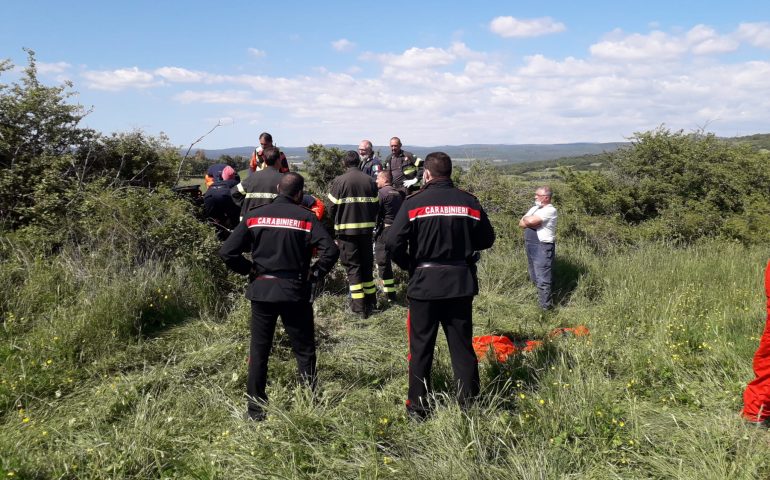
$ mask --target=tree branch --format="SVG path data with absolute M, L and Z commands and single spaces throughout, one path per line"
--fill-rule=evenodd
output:
M 190 144 L 190 145 L 182 160 L 180 162 L 175 183 L 174 185 L 177 186 L 181 176 L 181 173 L 184 161 L 186 160 L 190 152 L 194 145 L 200 142 L 207 136 L 213 132 L 218 127 L 222 126 L 221 120 L 218 120 L 217 124 L 213 127 L 206 133 Z

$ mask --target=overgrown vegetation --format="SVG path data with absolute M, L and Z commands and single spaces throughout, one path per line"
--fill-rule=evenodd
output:
M 565 179 L 575 200 L 578 212 L 638 226 L 644 237 L 657 240 L 669 240 L 680 243 L 689 243 L 704 237 L 721 237 L 747 243 L 764 243 L 770 234 L 770 154 L 743 144 L 724 141 L 711 134 L 674 132 L 661 128 L 654 131 L 637 133 L 630 147 L 621 149 L 613 157 L 606 171 L 581 173 L 565 170 Z
M 0 179 L 6 187 L 21 177 L 16 194 L 1 193 L 0 302 L 0 475 L 9 478 L 710 478 L 768 478 L 769 433 L 745 426 L 738 417 L 743 387 L 751 377 L 751 358 L 764 322 L 764 297 L 760 282 L 767 255 L 767 170 L 763 153 L 711 137 L 659 130 L 640 134 L 600 172 L 528 171 L 526 177 L 503 175 L 489 164 L 478 163 L 455 175 L 458 184 L 479 196 L 492 218 L 499 240 L 479 263 L 480 293 L 475 302 L 475 334 L 505 333 L 519 339 L 544 339 L 544 347 L 500 363 L 481 362 L 483 395 L 469 412 L 461 412 L 451 400 L 451 367 L 443 338 L 439 338 L 433 382 L 440 406 L 432 419 L 418 425 L 405 418 L 406 364 L 405 308 L 398 305 L 361 322 L 345 313 L 344 287 L 335 288 L 336 276 L 316 304 L 320 389 L 315 398 L 297 384 L 288 339 L 279 328 L 271 361 L 268 420 L 259 424 L 243 423 L 249 304 L 242 296 L 242 280 L 227 275 L 214 253 L 217 243 L 209 228 L 196 220 L 193 206 L 175 197 L 167 187 L 180 155 L 164 140 L 136 132 L 106 136 L 77 126 L 85 111 L 66 103 L 68 87 L 46 87 L 36 82 L 33 53 L 21 84 L 1 87 Z M 541 314 L 529 283 L 517 219 L 530 206 L 535 184 L 553 183 L 560 212 L 555 313 Z M 317 145 L 309 169 L 316 193 L 326 192 L 329 180 L 342 171 L 340 152 Z M 588 326 L 590 337 L 548 336 L 555 327 Z M 687 215 L 693 225 L 684 229 L 675 215 Z M 37 119 L 38 123 L 10 122 L 11 118 Z

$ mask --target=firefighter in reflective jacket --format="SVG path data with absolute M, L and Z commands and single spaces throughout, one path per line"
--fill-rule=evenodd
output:
M 461 406 L 466 406 L 478 394 L 480 386 L 477 362 L 472 343 L 472 301 L 478 290 L 475 263 L 479 250 L 491 247 L 495 239 L 495 234 L 488 218 L 477 199 L 472 195 L 454 187 L 450 178 L 452 169 L 451 158 L 443 152 L 433 152 L 426 157 L 423 189 L 406 199 L 387 235 L 386 246 L 396 264 L 410 273 L 407 291 L 409 306 L 407 325 L 409 348 L 409 365 L 407 411 L 412 417 L 425 418 L 430 412 L 428 390 L 435 343 L 439 324 L 443 327 L 449 348 L 458 398 Z
M 351 299 L 351 310 L 364 318 L 368 317 L 376 303 L 376 289 L 373 277 L 373 260 L 372 235 L 375 225 L 379 202 L 377 188 L 373 179 L 358 169 L 359 160 L 358 153 L 354 151 L 347 151 L 343 159 L 347 171 L 333 180 L 328 197 L 331 202 L 330 211 L 339 248 L 341 263 L 346 267 Z
M 391 154 L 386 157 L 384 164 L 384 169 L 391 171 L 393 178 L 393 186 L 398 189 L 404 189 L 405 192 L 412 192 L 419 189 L 419 183 L 422 178 L 423 172 L 423 162 L 419 157 L 415 157 L 412 153 L 402 150 L 402 145 L 399 137 L 393 137 L 390 141 Z
M 247 212 L 251 209 L 258 206 L 269 203 L 278 196 L 276 188 L 283 175 L 278 169 L 280 157 L 280 153 L 276 148 L 265 149 L 264 155 L 266 168 L 254 173 L 231 189 L 231 194 L 233 199 L 241 208 L 241 218 L 244 218 Z
M 282 177 L 278 186 L 279 195 L 273 202 L 251 209 L 220 249 L 219 254 L 229 268 L 238 273 L 249 276 L 250 281 L 246 294 L 251 303 L 251 335 L 247 386 L 248 400 L 247 418 L 258 420 L 264 418 L 263 405 L 267 401 L 266 388 L 269 355 L 277 319 L 280 316 L 291 343 L 301 379 L 313 388 L 316 376 L 316 359 L 314 333 L 313 312 L 310 296 L 313 282 L 320 279 L 331 270 L 339 255 L 339 251 L 330 235 L 312 212 L 299 205 L 303 197 L 304 178 L 296 173 L 289 173 Z M 319 259 L 311 266 L 311 252 L 316 247 Z M 241 255 L 245 252 L 251 252 L 251 262 Z
M 375 245 L 374 254 L 379 276 L 383 284 L 383 290 L 389 302 L 396 301 L 396 284 L 390 256 L 385 247 L 385 241 L 386 235 L 394 220 L 404 200 L 404 193 L 400 190 L 395 189 L 391 184 L 392 176 L 390 171 L 384 170 L 377 175 L 377 182 L 379 202 L 379 207 L 375 237 Z

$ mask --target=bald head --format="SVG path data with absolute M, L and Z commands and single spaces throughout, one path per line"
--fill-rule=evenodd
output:
M 358 153 L 362 158 L 366 158 L 371 156 L 373 151 L 373 146 L 370 140 L 362 140 L 358 146 Z

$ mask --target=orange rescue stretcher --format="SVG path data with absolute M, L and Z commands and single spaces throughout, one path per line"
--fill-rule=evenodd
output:
M 505 362 L 510 355 L 533 351 L 544 344 L 542 340 L 527 340 L 515 341 L 506 336 L 500 335 L 475 336 L 471 342 L 479 362 L 488 356 L 491 349 L 498 362 Z M 573 336 L 580 337 L 589 335 L 589 329 L 582 325 L 572 328 L 563 327 L 554 329 L 548 334 L 548 338 L 554 338 L 560 336 Z

